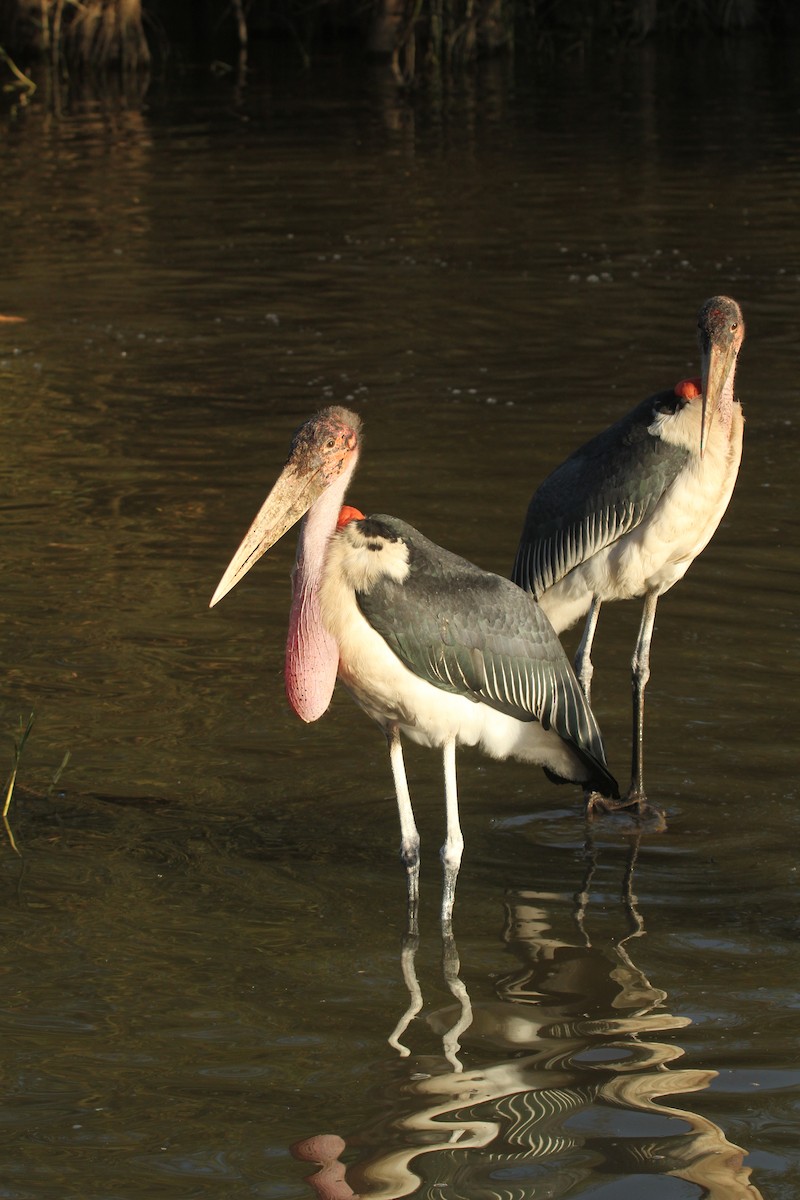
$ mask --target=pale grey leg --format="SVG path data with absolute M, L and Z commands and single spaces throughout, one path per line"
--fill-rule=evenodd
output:
M 658 597 L 657 593 L 648 593 L 645 598 L 644 607 L 638 637 L 631 664 L 633 700 L 632 748 L 632 758 L 630 799 L 636 799 L 641 805 L 645 799 L 643 779 L 643 750 L 644 700 L 645 688 L 650 676 L 650 651 Z
M 420 838 L 414 818 L 407 781 L 399 732 L 396 727 L 390 727 L 387 731 L 391 766 L 396 793 L 401 833 L 401 858 L 407 873 L 408 905 L 408 933 L 413 936 L 418 932 Z
M 591 682 L 594 670 L 591 660 L 591 651 L 598 621 L 602 601 L 594 595 L 587 617 L 582 637 L 575 658 L 574 669 L 587 703 L 590 703 L 591 687 Z
M 444 883 L 441 918 L 443 931 L 449 931 L 451 925 L 457 877 L 463 852 L 464 842 L 459 820 L 455 758 L 456 744 L 455 739 L 451 739 L 443 746 L 443 756 L 446 810 L 446 838 L 441 850 L 441 856 L 444 872 Z

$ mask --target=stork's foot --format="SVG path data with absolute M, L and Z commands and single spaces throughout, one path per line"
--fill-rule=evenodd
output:
M 631 818 L 635 824 L 637 831 L 660 832 L 667 828 L 666 815 L 663 810 L 647 801 L 644 793 L 632 789 L 625 797 L 617 800 L 606 797 L 597 792 L 585 793 L 586 817 L 590 819 L 607 815 L 623 815 Z

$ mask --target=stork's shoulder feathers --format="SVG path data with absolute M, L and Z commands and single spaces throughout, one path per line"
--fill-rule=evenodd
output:
M 650 396 L 619 420 L 578 449 L 544 480 L 530 502 L 513 572 L 515 582 L 539 596 L 570 572 L 573 568 L 638 525 L 657 504 L 691 456 L 690 441 L 679 432 L 687 402 L 670 390 Z

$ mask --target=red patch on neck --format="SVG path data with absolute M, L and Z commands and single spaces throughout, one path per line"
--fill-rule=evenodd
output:
M 674 394 L 679 398 L 690 400 L 701 396 L 701 380 L 697 378 L 683 380 L 677 383 L 674 388 Z
M 354 520 L 361 520 L 365 519 L 365 515 L 361 511 L 354 507 L 345 504 L 341 509 L 337 521 L 337 529 L 343 528 L 350 522 Z

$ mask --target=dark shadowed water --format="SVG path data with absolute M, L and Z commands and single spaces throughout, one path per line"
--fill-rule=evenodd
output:
M 3 112 L 0 166 L 0 312 L 26 321 L 0 324 L 0 499 L 3 533 L 0 725 L 8 768 L 19 721 L 36 712 L 21 767 L 0 863 L 1 1196 L 12 1198 L 377 1197 L 789 1200 L 800 1195 L 798 921 L 798 294 L 800 290 L 800 59 L 788 48 L 741 43 L 481 72 L 441 96 L 400 97 L 383 77 L 332 56 L 308 77 L 285 60 L 241 87 L 200 73 L 123 107 L 91 103 Z M 696 372 L 695 313 L 711 293 L 734 294 L 748 318 L 737 386 L 749 421 L 737 494 L 712 545 L 659 608 L 647 721 L 647 780 L 670 825 L 637 841 L 609 821 L 587 830 L 575 790 L 551 786 L 538 769 L 459 755 L 465 854 L 454 917 L 457 946 L 442 946 L 437 924 L 442 806 L 439 756 L 411 747 L 407 759 L 423 840 L 421 936 L 414 965 L 424 1007 L 389 1046 L 413 987 L 395 809 L 383 737 L 342 693 L 319 725 L 300 725 L 282 697 L 282 659 L 294 538 L 290 536 L 213 612 L 206 606 L 218 578 L 281 465 L 294 427 L 321 404 L 341 401 L 363 414 L 367 443 L 350 499 L 365 511 L 393 512 L 485 567 L 508 573 L 531 490 L 570 449 L 649 393 Z M 629 665 L 639 606 L 604 609 L 597 641 L 594 699 L 614 770 L 624 779 L 629 755 Z

